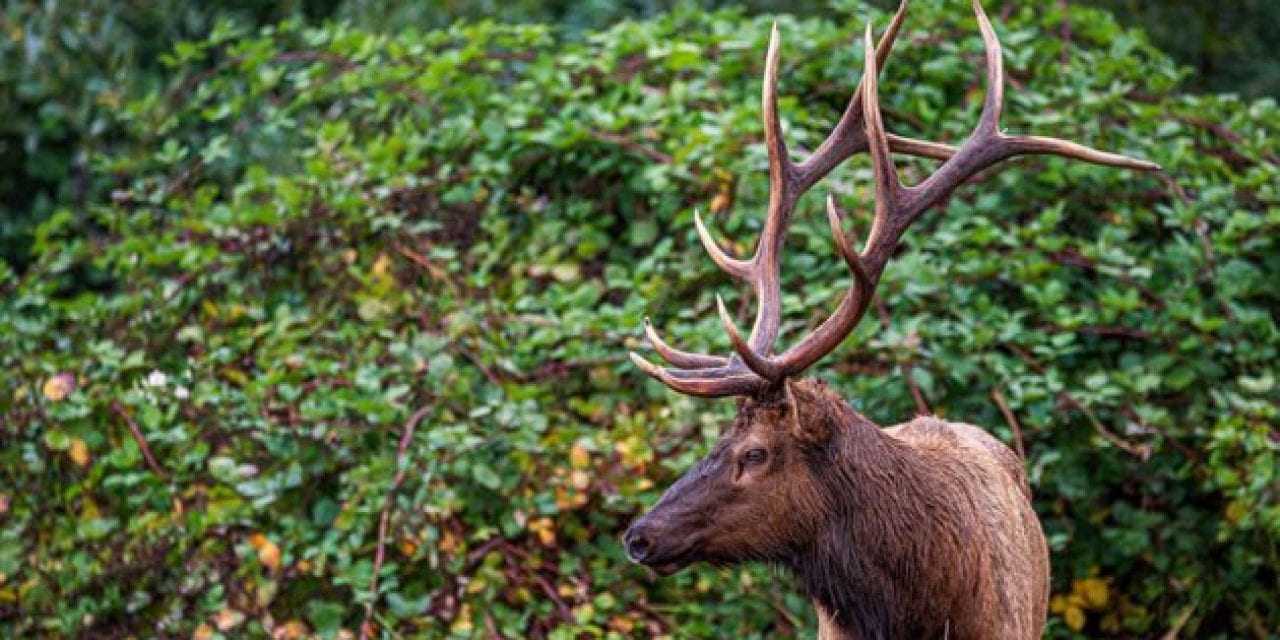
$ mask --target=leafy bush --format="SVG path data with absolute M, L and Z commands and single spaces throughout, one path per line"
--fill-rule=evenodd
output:
M 29 271 L 0 273 L 0 630 L 11 636 L 335 636 L 356 632 L 371 611 L 374 633 L 442 637 L 794 637 L 815 626 L 807 602 L 766 568 L 699 569 L 660 581 L 624 561 L 616 536 L 714 437 L 732 405 L 672 396 L 624 361 L 648 313 L 691 349 L 728 349 L 712 308 L 714 293 L 735 291 L 702 253 L 691 225 L 694 206 L 712 211 L 717 232 L 741 253 L 750 248 L 767 193 L 757 104 L 767 20 L 688 11 L 558 44 L 544 27 L 479 24 L 390 36 L 289 22 L 248 34 L 225 25 L 169 54 L 170 82 L 121 109 L 127 145 L 93 158 L 91 173 L 111 190 L 82 217 L 63 209 L 38 228 Z M 893 424 L 915 411 L 904 370 L 940 415 L 984 425 L 1011 444 L 1017 424 L 1054 558 L 1053 637 L 1155 637 L 1174 629 L 1194 638 L 1265 637 L 1278 630 L 1277 377 L 1280 259 L 1275 102 L 1175 95 L 1179 73 L 1166 57 L 1102 13 L 1072 9 L 1076 47 L 1063 65 L 1054 11 L 1013 9 L 999 26 L 1011 80 L 1005 126 L 1075 139 L 1162 162 L 1174 180 L 1048 159 L 1018 160 L 922 221 L 880 285 L 889 320 L 867 323 L 816 370 L 874 420 Z M 977 117 L 980 47 L 973 18 L 952 6 L 917 2 L 881 86 L 889 124 L 899 133 L 957 142 Z M 783 114 L 794 146 L 811 149 L 829 131 L 858 78 L 860 21 L 784 20 Z M 802 201 L 784 268 L 788 336 L 818 321 L 848 281 L 822 224 L 819 192 Z M 853 208 L 868 210 L 870 169 L 859 157 L 823 183 Z M 904 176 L 918 180 L 929 163 L 903 161 Z
M 0 9 L 0 95 L 0 259 L 21 270 L 29 260 L 30 240 L 34 227 L 62 205 L 79 210 L 100 191 L 103 180 L 89 169 L 91 155 L 109 153 L 124 137 L 114 114 L 141 88 L 159 83 L 156 59 L 180 40 L 203 37 L 218 18 L 235 18 L 252 23 L 266 23 L 291 14 L 314 14 L 312 7 L 295 7 L 296 2 L 268 2 L 264 0 L 238 0 L 209 7 L 207 3 L 184 0 L 134 1 L 108 0 L 73 0 L 58 2 L 35 0 L 7 0 Z

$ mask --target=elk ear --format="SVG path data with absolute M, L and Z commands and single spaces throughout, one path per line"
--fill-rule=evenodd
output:
M 802 442 L 818 445 L 825 445 L 831 436 L 831 424 L 824 404 L 816 397 L 802 386 L 789 379 L 784 382 L 785 397 L 791 428 L 796 438 Z

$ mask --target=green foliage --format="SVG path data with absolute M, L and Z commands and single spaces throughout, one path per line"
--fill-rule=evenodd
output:
M 109 153 L 122 138 L 116 115 L 131 94 L 156 82 L 157 58 L 179 40 L 204 37 L 219 17 L 264 24 L 303 11 L 298 2 L 271 2 L 264 0 L 225 2 L 216 10 L 186 0 L 132 1 L 110 0 L 75 0 L 67 2 L 46 2 L 39 0 L 8 0 L 0 5 L 0 259 L 21 270 L 28 261 L 32 228 L 61 206 L 80 210 L 104 188 L 104 177 L 92 173 L 88 166 L 90 156 Z
M 650 314 L 683 346 L 721 351 L 729 348 L 713 312 L 714 294 L 737 292 L 702 253 L 691 225 L 694 206 L 713 211 L 716 231 L 741 253 L 750 247 L 767 194 L 757 99 L 768 20 L 688 11 L 558 44 L 545 27 L 478 24 L 390 35 L 289 21 L 250 34 L 225 24 L 167 54 L 167 84 L 120 102 L 121 144 L 93 156 L 87 172 L 110 190 L 80 215 L 61 209 L 37 229 L 29 271 L 0 273 L 0 630 L 10 636 L 339 634 L 358 629 L 370 604 L 378 634 L 436 637 L 796 637 L 814 628 L 808 604 L 767 568 L 706 569 L 658 580 L 624 561 L 616 536 L 712 440 L 733 406 L 670 395 L 624 361 Z M 921 222 L 879 287 L 891 316 L 886 327 L 870 321 L 816 370 L 877 422 L 896 423 L 915 410 L 901 367 L 906 364 L 937 413 L 1015 437 L 991 396 L 997 390 L 1017 418 L 1055 563 L 1053 637 L 1156 637 L 1175 627 L 1193 638 L 1264 637 L 1278 627 L 1277 312 L 1280 271 L 1276 103 L 1175 95 L 1180 74 L 1165 56 L 1100 12 L 1072 10 L 1075 44 L 1064 66 L 1054 11 L 1013 10 L 999 26 L 1012 81 L 1004 125 L 1158 160 L 1189 195 L 1184 203 L 1160 178 L 1048 159 L 1021 159 Z M 979 40 L 968 12 L 918 1 L 881 85 L 888 122 L 899 133 L 958 142 L 977 116 Z M 858 78 L 860 21 L 782 20 L 786 129 L 795 149 L 813 149 L 836 119 Z M 817 322 L 849 281 L 829 245 L 817 192 L 801 202 L 784 267 L 785 340 Z M 855 210 L 869 210 L 869 167 L 860 157 L 824 182 Z M 919 180 L 929 163 L 903 161 L 904 177 Z M 385 560 L 376 559 L 385 512 Z

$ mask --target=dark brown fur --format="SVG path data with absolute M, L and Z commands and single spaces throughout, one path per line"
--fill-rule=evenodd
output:
M 741 400 L 738 418 L 709 455 L 668 490 L 659 503 L 627 532 L 627 545 L 634 558 L 667 573 L 699 560 L 724 564 L 755 560 L 777 563 L 792 570 L 820 613 L 820 639 L 890 640 L 907 638 L 1038 639 L 1045 619 L 1049 570 L 1047 550 L 1019 458 L 1004 445 L 976 427 L 924 417 L 883 430 L 861 416 L 822 383 L 802 380 L 788 383 L 789 391 L 774 398 Z M 768 452 L 764 463 L 746 462 L 752 448 Z

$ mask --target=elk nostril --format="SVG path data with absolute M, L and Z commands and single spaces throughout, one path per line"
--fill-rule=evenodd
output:
M 650 541 L 646 536 L 632 532 L 628 532 L 625 542 L 627 555 L 632 561 L 639 562 L 644 560 L 648 556 L 652 546 Z

